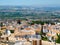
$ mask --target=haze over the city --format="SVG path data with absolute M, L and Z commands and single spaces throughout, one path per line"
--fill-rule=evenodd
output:
M 59 6 L 60 4 L 60 0 L 0 0 L 0 5 L 12 5 L 17 6 L 15 5 L 22 6 L 38 6 L 42 7 L 49 6 Z

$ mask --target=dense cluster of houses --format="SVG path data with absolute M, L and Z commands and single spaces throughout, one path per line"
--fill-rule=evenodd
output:
M 20 21 L 22 22 L 18 21 L 19 22 L 15 21 L 11 21 L 13 22 L 9 22 L 3 23 L 3 25 L 4 26 L 0 27 L 0 32 L 1 30 L 2 34 L 1 38 L 3 38 L 5 42 L 6 41 L 13 41 L 14 42 L 21 41 L 31 44 L 29 45 L 33 44 L 31 45 L 41 45 L 41 35 L 40 37 L 39 33 L 41 30 L 41 25 L 36 24 L 32 25 L 30 25 L 26 22 L 28 21 Z M 33 43 L 32 44 L 32 42 L 33 42 Z M 39 43 L 37 43 L 37 42 L 38 42 Z M 23 44 L 23 43 L 22 42 L 22 44 Z M 27 44 L 26 43 L 26 45 L 27 45 Z M 35 43 L 36 43 L 36 44 L 35 44 Z
M 0 26 L 0 32 L 2 32 L 2 35 L 0 36 L 2 39 L 1 40 L 3 40 L 3 41 L 12 41 L 12 42 L 16 42 L 16 44 L 15 45 L 17 45 L 17 41 L 20 41 L 20 42 L 25 42 L 24 44 L 22 43 L 20 44 L 27 45 L 27 44 L 30 44 L 30 45 L 43 45 L 41 44 L 41 35 L 40 34 L 41 31 L 43 31 L 43 33 L 47 34 L 45 36 L 51 41 L 53 41 L 52 39 L 53 39 L 53 36 L 55 40 L 56 38 L 59 38 L 57 37 L 57 34 L 59 35 L 60 34 L 60 23 L 58 23 L 54 25 L 51 25 L 51 24 L 45 24 L 43 25 L 43 29 L 42 29 L 42 25 L 41 24 L 33 24 L 33 25 L 28 24 L 28 21 L 25 21 L 25 20 L 21 21 L 20 20 L 18 22 L 17 21 L 11 21 L 9 22 L 7 21 L 7 22 L 4 22 L 2 23 L 3 24 L 3 26 Z M 25 43 L 27 43 L 25 44 Z

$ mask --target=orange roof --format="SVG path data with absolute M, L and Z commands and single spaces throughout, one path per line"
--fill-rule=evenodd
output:
M 0 27 L 3 28 L 8 28 L 6 26 L 2 26 L 4 27 Z
M 31 28 L 25 28 L 25 30 L 31 30 Z
M 48 33 L 47 32 L 47 36 L 52 36 L 52 34 Z

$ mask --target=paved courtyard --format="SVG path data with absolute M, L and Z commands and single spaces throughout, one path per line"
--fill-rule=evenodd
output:
M 42 45 L 55 45 L 54 42 L 42 41 Z M 56 45 L 60 45 L 60 44 L 56 44 Z

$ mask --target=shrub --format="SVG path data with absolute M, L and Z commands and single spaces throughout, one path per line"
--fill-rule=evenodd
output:
M 14 30 L 10 30 L 11 33 L 14 33 Z

